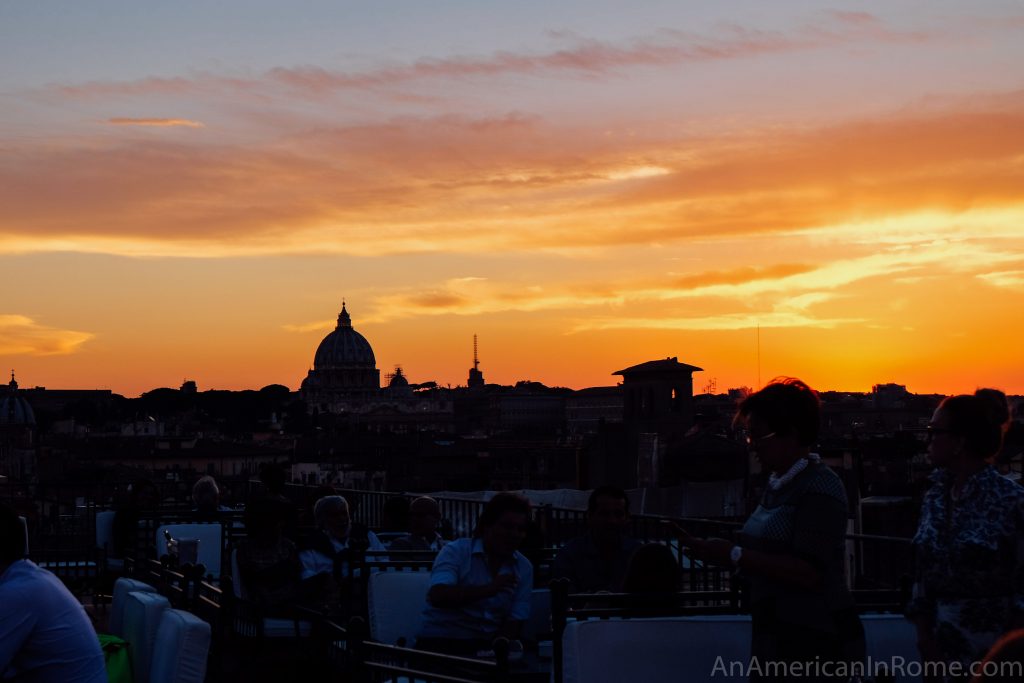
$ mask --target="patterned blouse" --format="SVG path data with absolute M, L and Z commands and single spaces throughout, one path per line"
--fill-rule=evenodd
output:
M 966 664 L 980 660 L 997 639 L 1009 629 L 1024 625 L 1024 489 L 1000 474 L 994 467 L 988 466 L 968 478 L 957 501 L 951 498 L 952 473 L 941 469 L 930 475 L 933 485 L 924 498 L 919 528 L 913 540 L 915 552 L 915 580 L 913 597 L 907 609 L 908 617 L 927 617 L 934 623 L 937 646 L 950 662 L 958 660 Z

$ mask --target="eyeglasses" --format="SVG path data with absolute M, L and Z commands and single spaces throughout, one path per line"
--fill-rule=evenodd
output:
M 772 438 L 776 436 L 777 432 L 772 432 L 767 434 L 759 436 L 754 436 L 748 433 L 744 434 L 744 439 L 747 445 L 751 446 L 761 442 Z
M 930 441 L 938 435 L 943 434 L 951 434 L 954 430 L 946 428 L 940 428 L 928 425 L 925 431 L 925 440 Z

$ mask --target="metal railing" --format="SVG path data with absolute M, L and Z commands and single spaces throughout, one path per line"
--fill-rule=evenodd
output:
M 36 556 L 51 554 L 70 557 L 77 551 L 96 551 L 96 512 L 115 507 L 114 502 L 124 500 L 128 482 L 105 481 L 94 483 L 69 482 L 35 485 L 21 493 L 20 504 L 26 511 L 31 547 Z M 682 567 L 684 586 L 689 590 L 726 590 L 730 572 L 716 567 L 706 567 L 685 557 L 669 522 L 677 523 L 693 536 L 734 538 L 742 525 L 734 520 L 681 518 L 653 515 L 632 515 L 630 535 L 641 541 L 667 544 Z M 847 536 L 851 562 L 848 568 L 853 588 L 898 588 L 912 566 L 910 538 L 861 534 Z M 189 521 L 191 510 L 190 489 L 177 482 L 154 483 L 160 503 L 144 512 L 140 511 L 136 546 L 144 551 L 135 555 L 152 554 L 156 528 L 161 524 Z M 559 548 L 569 540 L 587 532 L 586 511 L 541 505 L 535 507 L 526 551 Z M 386 526 L 387 503 L 395 497 L 410 500 L 418 494 L 345 489 L 337 491 L 349 501 L 354 520 L 375 531 Z M 443 534 L 450 538 L 471 536 L 486 501 L 439 496 Z M 314 486 L 286 485 L 284 494 L 293 502 L 300 517 L 310 521 L 313 500 L 325 490 Z M 225 514 L 226 545 L 245 533 L 241 510 Z M 242 500 L 263 487 L 259 482 L 250 481 L 245 488 L 234 491 L 234 500 Z

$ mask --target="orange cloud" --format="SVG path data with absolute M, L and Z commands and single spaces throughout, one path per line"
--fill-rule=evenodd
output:
M 944 104 L 938 111 L 845 124 L 808 132 L 777 130 L 735 138 L 676 139 L 656 131 L 638 138 L 607 136 L 597 129 L 567 130 L 523 114 L 475 119 L 461 117 L 405 118 L 379 124 L 321 129 L 256 146 L 190 145 L 144 139 L 37 145 L 28 141 L 9 146 L 0 162 L 0 251 L 79 250 L 128 254 L 195 255 L 310 253 L 478 252 L 499 249 L 550 249 L 563 254 L 621 245 L 792 232 L 866 223 L 886 217 L 932 212 L 943 220 L 979 210 L 1020 207 L 1024 173 L 1024 95 L 1020 92 L 953 108 Z
M 106 120 L 109 125 L 126 126 L 159 127 L 183 127 L 200 128 L 205 127 L 203 123 L 186 119 L 174 118 L 134 118 L 116 117 Z
M 79 347 L 94 336 L 90 333 L 59 329 L 41 325 L 29 317 L 15 314 L 0 314 L 0 355 L 30 355 L 37 356 L 70 354 L 78 351 Z
M 672 283 L 676 288 L 684 289 L 719 284 L 728 284 L 732 285 L 748 282 L 781 278 L 812 271 L 816 267 L 806 264 L 778 264 L 773 266 L 761 267 L 747 267 L 726 271 L 711 271 L 683 277 L 677 279 Z

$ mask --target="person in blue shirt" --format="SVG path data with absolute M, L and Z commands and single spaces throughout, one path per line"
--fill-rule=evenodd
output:
M 107 676 L 104 659 L 96 633 L 82 606 L 56 576 L 25 558 L 24 532 L 15 510 L 0 503 L 0 680 L 20 682 L 106 683 Z
M 491 649 L 494 638 L 503 637 L 518 640 L 523 624 L 529 617 L 534 568 L 518 549 L 524 540 L 530 515 L 530 501 L 513 493 L 497 493 L 486 505 L 480 516 L 473 538 L 453 541 L 442 548 L 432 567 L 423 624 L 416 646 L 422 649 L 465 655 Z

